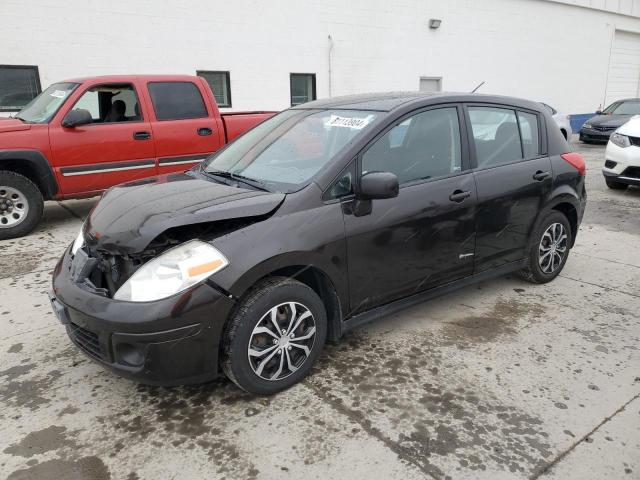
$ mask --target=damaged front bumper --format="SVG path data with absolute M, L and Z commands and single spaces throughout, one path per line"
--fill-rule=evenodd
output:
M 202 283 L 169 298 L 150 302 L 128 302 L 118 301 L 89 291 L 73 280 L 71 251 L 68 247 L 53 273 L 53 290 L 50 295 L 53 310 L 64 325 L 72 342 L 91 358 L 119 375 L 147 384 L 162 385 L 176 385 L 205 382 L 219 376 L 219 348 L 224 324 L 234 303 L 232 299 L 207 283 Z

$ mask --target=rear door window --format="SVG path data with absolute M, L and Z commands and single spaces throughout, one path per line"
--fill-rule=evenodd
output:
M 194 83 L 190 82 L 152 82 L 148 84 L 149 93 L 151 97 L 157 120 L 175 120 L 199 118 L 204 118 L 208 116 L 205 104 L 200 91 Z
M 522 147 L 515 110 L 494 107 L 474 106 L 468 108 L 469 115 L 475 148 L 478 168 L 485 169 L 518 161 L 523 159 Z

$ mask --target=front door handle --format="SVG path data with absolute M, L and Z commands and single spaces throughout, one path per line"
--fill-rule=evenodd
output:
M 542 181 L 550 177 L 551 173 L 547 171 L 543 171 L 539 170 L 534 174 L 533 175 L 533 179 L 537 181 Z
M 467 198 L 471 196 L 471 192 L 469 191 L 464 191 L 457 189 L 459 190 L 456 190 L 449 196 L 449 200 L 454 201 L 452 202 L 460 203 L 464 201 Z
M 133 133 L 133 138 L 136 140 L 147 140 L 151 138 L 151 134 L 147 131 L 139 131 Z
M 203 136 L 207 136 L 212 134 L 212 129 L 207 127 L 202 127 L 204 128 L 199 128 L 197 131 L 198 135 Z

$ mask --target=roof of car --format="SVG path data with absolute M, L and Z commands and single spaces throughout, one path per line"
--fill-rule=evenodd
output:
M 448 92 L 417 92 L 399 92 L 371 93 L 334 97 L 312 101 L 293 107 L 295 109 L 342 109 L 384 111 L 388 112 L 400 107 L 412 104 L 425 104 L 451 102 L 476 102 L 512 105 L 535 110 L 540 110 L 543 106 L 536 102 L 512 97 L 492 95 Z

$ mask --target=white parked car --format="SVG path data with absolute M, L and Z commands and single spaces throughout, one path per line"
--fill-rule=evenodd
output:
M 552 116 L 558 125 L 565 138 L 569 141 L 573 133 L 570 122 L 570 118 L 568 114 L 560 113 L 554 108 L 544 102 L 540 102 L 549 112 Z
M 624 189 L 631 185 L 640 185 L 640 115 L 636 115 L 620 127 L 611 135 L 605 151 L 605 164 L 602 171 L 608 187 L 614 189 Z

